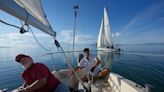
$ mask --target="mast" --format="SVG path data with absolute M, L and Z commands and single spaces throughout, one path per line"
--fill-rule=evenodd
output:
M 75 35 L 76 31 L 76 28 L 77 16 L 78 4 L 77 6 L 76 0 L 75 1 L 75 3 L 73 7 L 74 9 L 74 24 L 73 37 L 73 44 L 72 51 L 73 49 L 72 56 L 72 60 L 73 62 L 74 55 L 74 51 L 75 47 L 74 49 L 75 45 L 75 37 L 76 33 Z M 77 63 L 78 65 L 78 60 Z

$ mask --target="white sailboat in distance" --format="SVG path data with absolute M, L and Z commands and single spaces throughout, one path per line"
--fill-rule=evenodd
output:
M 97 48 L 98 50 L 103 51 L 111 52 L 120 51 L 120 48 L 115 48 L 113 44 L 112 35 L 110 28 L 110 27 L 107 11 L 105 7 L 104 8 L 104 16 L 103 16 L 100 28 L 99 35 L 98 34 Z

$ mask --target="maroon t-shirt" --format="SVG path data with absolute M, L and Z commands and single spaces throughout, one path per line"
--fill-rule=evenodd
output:
M 43 64 L 39 63 L 36 63 L 32 65 L 29 69 L 25 70 L 22 74 L 22 76 L 24 80 L 25 84 L 30 85 L 37 80 L 44 78 L 47 78 L 47 82 L 46 85 L 45 85 L 39 89 L 34 92 L 53 92 L 60 82 L 57 78 L 54 77 L 47 67 Z

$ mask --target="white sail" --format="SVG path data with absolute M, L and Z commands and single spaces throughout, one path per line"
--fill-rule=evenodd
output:
M 103 22 L 104 24 L 103 18 L 101 24 L 98 37 L 97 46 L 98 48 L 102 47 L 102 42 L 103 30 Z
M 46 18 L 42 8 L 41 5 L 40 0 L 0 0 L 0 9 L 22 20 L 31 25 L 48 34 L 55 37 L 56 35 L 56 31 L 55 33 L 51 27 L 50 27 L 48 22 Z
M 41 22 L 46 25 L 49 26 L 48 22 L 42 9 L 41 3 L 40 0 L 15 0 L 15 2 L 21 6 L 21 7 L 26 9 L 29 13 Z
M 104 28 L 104 31 L 103 31 L 103 47 L 109 47 L 109 43 L 107 39 L 108 39 L 108 37 L 107 34 Z M 104 27 L 105 28 L 105 27 Z
M 110 27 L 108 15 L 105 7 L 104 8 L 104 27 L 105 33 L 107 40 L 107 41 L 110 45 L 110 47 L 113 46 L 112 35 L 111 30 L 110 32 Z M 109 40 L 109 38 L 110 38 L 110 39 Z

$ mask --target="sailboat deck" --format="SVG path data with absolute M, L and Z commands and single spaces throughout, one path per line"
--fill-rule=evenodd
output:
M 90 87 L 92 87 L 92 92 L 111 92 L 111 88 L 109 83 L 107 82 L 105 82 L 101 80 L 99 81 L 98 81 Z
M 92 92 L 111 92 L 111 88 L 110 85 L 106 79 L 107 78 L 102 78 L 104 79 L 99 79 L 94 83 L 91 85 L 91 88 Z M 82 87 L 81 83 L 79 83 L 79 89 L 83 89 L 83 85 Z M 84 83 L 85 85 L 88 83 Z
M 142 87 L 135 83 L 119 75 L 114 73 L 110 73 L 109 75 L 103 78 L 100 78 L 95 81 L 96 82 L 91 85 L 92 92 L 143 92 L 143 91 Z M 77 89 L 77 87 L 79 91 L 77 92 L 85 92 L 83 87 L 81 83 L 80 84 L 78 80 L 77 80 L 75 76 L 69 77 L 70 78 L 66 77 L 69 75 L 70 71 L 71 70 L 64 70 L 60 71 L 54 71 L 53 73 L 55 76 L 56 77 L 62 82 L 68 86 L 68 87 Z M 87 83 L 84 82 L 84 84 L 85 84 L 87 88 L 88 87 Z M 80 74 L 79 72 L 78 74 Z M 81 72 L 82 74 L 82 71 Z

